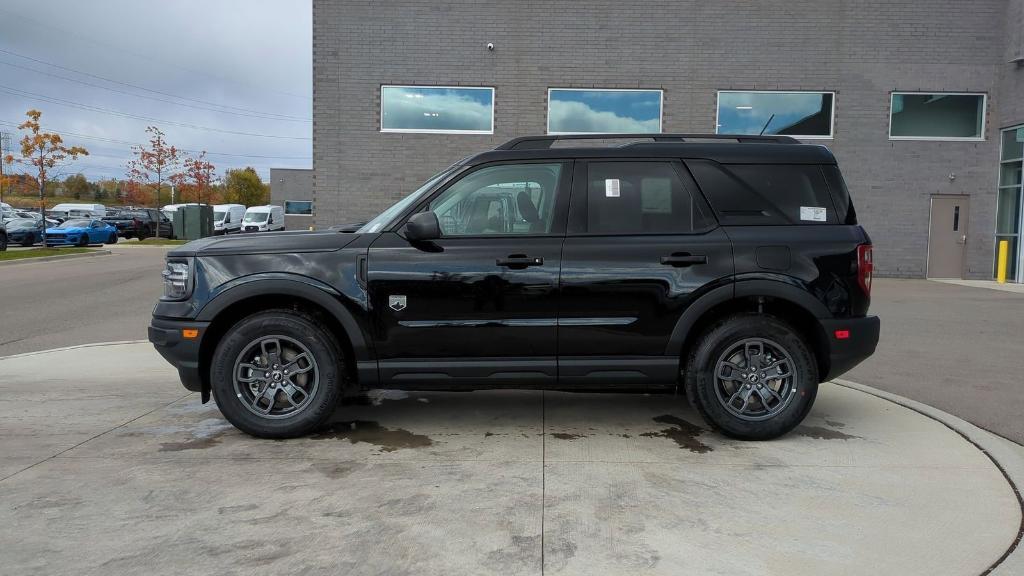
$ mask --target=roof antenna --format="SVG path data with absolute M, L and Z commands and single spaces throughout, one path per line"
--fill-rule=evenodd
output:
M 764 133 L 770 124 L 770 123 L 774 118 L 775 114 L 773 112 L 759 133 L 759 136 L 764 135 Z

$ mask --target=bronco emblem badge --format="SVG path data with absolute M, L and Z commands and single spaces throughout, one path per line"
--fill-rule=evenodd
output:
M 401 311 L 405 309 L 407 305 L 407 299 L 405 295 L 393 295 L 389 297 L 389 306 L 392 310 L 397 311 Z

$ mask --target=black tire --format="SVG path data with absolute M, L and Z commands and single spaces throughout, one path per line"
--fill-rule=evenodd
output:
M 321 427 L 332 414 L 342 395 L 344 358 L 337 340 L 328 328 L 313 316 L 300 311 L 275 309 L 254 314 L 243 319 L 228 330 L 219 343 L 211 362 L 211 385 L 214 399 L 227 420 L 244 432 L 257 437 L 279 439 L 303 436 Z M 295 414 L 274 418 L 258 415 L 248 406 L 236 386 L 237 364 L 244 361 L 243 354 L 252 347 L 254 342 L 269 336 L 279 336 L 305 346 L 315 362 L 318 379 L 315 389 L 306 400 L 300 402 L 302 408 Z M 247 384 L 239 382 L 242 392 Z M 277 391 L 274 398 L 281 398 Z
M 688 355 L 684 378 L 687 397 L 708 424 L 725 435 L 744 440 L 768 440 L 784 435 L 802 422 L 813 405 L 818 387 L 818 373 L 816 360 L 810 348 L 798 331 L 781 319 L 765 314 L 741 314 L 724 318 L 703 332 Z M 757 398 L 751 395 L 754 405 L 762 407 L 764 414 L 761 420 L 746 419 L 731 412 L 726 406 L 727 402 L 719 399 L 719 392 L 727 383 L 719 380 L 716 370 L 724 355 L 750 339 L 757 340 L 763 339 L 780 347 L 792 362 L 792 371 L 794 375 L 784 396 L 788 400 L 780 401 L 775 414 Z M 743 399 L 739 403 L 744 407 L 748 406 L 747 400 Z M 720 395 L 725 396 L 732 390 L 727 390 Z
M 89 234 L 82 234 L 79 239 L 78 244 L 79 247 L 85 247 L 89 245 L 90 241 L 88 235 Z
M 7 249 L 8 239 L 6 235 L 7 234 L 0 233 L 0 252 L 6 251 Z
M 22 247 L 29 247 L 33 246 L 34 242 L 34 236 L 32 235 L 26 235 L 22 241 L 21 244 Z
M 118 241 L 118 237 L 116 233 L 111 233 L 111 234 L 106 243 L 107 244 L 116 244 Z

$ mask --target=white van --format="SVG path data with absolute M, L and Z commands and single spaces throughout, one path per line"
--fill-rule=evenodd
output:
M 163 206 L 160 210 L 167 218 L 173 222 L 176 213 L 178 208 L 182 206 L 193 205 L 199 205 L 199 203 L 182 203 L 178 204 L 171 204 Z
M 283 207 L 274 205 L 266 205 L 249 207 L 245 212 L 243 220 L 242 232 L 256 232 L 279 231 L 285 229 L 284 214 Z
M 234 233 L 241 231 L 242 221 L 246 211 L 246 206 L 239 204 L 222 204 L 213 206 L 214 216 L 214 234 L 217 235 Z
M 104 205 L 100 204 L 74 203 L 60 203 L 51 208 L 48 212 L 56 214 L 62 214 L 66 217 L 72 216 L 77 217 L 83 217 L 102 218 L 106 216 L 106 209 Z

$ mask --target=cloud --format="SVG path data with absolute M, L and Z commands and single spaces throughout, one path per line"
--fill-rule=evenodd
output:
M 560 101 L 552 100 L 549 105 L 549 132 L 613 133 L 656 133 L 660 131 L 660 119 L 641 120 L 636 118 L 621 116 L 614 112 L 596 110 L 584 103 L 571 101 Z
M 458 91 L 438 89 L 414 90 L 402 88 L 385 88 L 383 122 L 382 129 L 460 130 L 491 131 L 492 106 Z

